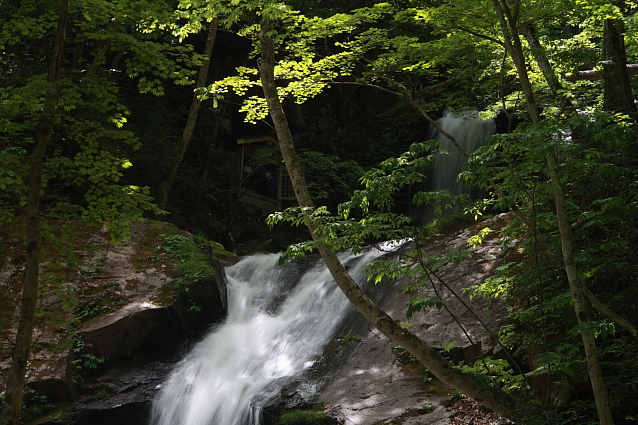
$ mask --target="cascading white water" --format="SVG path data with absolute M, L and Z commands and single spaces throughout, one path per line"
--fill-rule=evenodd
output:
M 202 340 L 183 361 L 179 363 L 154 400 L 151 425 L 236 425 L 259 424 L 259 406 L 251 406 L 255 396 L 265 400 L 279 392 L 284 379 L 298 375 L 306 368 L 310 367 L 330 338 L 348 309 L 348 301 L 335 284 L 322 262 L 308 271 L 276 310 L 271 311 L 285 289 L 283 278 L 286 269 L 277 266 L 278 254 L 249 256 L 235 265 L 227 268 L 229 313 L 226 321 Z M 342 263 L 350 265 L 350 272 L 355 279 L 361 278 L 361 270 L 370 260 L 384 252 L 373 249 L 357 257 L 347 254 L 341 254 Z
M 459 144 L 466 152 L 471 153 L 481 146 L 495 131 L 495 120 L 484 120 L 478 117 L 478 111 L 464 111 L 462 112 L 446 112 L 444 116 L 436 121 L 439 126 L 454 137 Z M 441 140 L 443 149 L 447 151 L 449 155 L 437 155 L 433 168 L 431 191 L 446 189 L 454 195 L 458 195 L 462 193 L 469 193 L 469 189 L 456 181 L 459 174 L 467 169 L 467 160 L 448 139 L 434 128 L 431 137 Z

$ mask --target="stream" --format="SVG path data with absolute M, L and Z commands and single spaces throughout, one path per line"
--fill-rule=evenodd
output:
M 353 311 L 346 298 L 338 288 L 321 260 L 291 284 L 290 271 L 278 265 L 279 254 L 258 254 L 246 258 L 226 269 L 228 280 L 228 316 L 225 322 L 213 329 L 175 368 L 160 390 L 153 403 L 151 425 L 261 425 L 261 408 L 280 395 L 283 387 L 313 365 L 335 333 L 348 311 Z M 474 151 L 494 130 L 494 122 L 479 119 L 476 112 L 469 111 L 459 116 L 448 112 L 438 123 L 454 136 L 468 152 Z M 465 169 L 467 162 L 445 137 L 434 133 L 431 137 L 439 137 L 450 155 L 438 155 L 433 167 L 432 190 L 447 189 L 455 195 L 469 190 L 456 183 L 456 176 Z M 341 254 L 340 259 L 355 279 L 362 285 L 362 268 L 372 260 L 387 252 L 388 247 L 378 249 L 372 248 L 360 255 Z M 317 389 L 308 388 L 304 398 L 311 399 Z

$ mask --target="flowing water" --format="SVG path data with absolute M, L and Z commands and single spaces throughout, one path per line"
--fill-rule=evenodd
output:
M 277 266 L 278 254 L 249 256 L 226 270 L 228 277 L 228 319 L 198 343 L 189 355 L 179 363 L 163 386 L 153 404 L 152 425 L 260 425 L 259 407 L 254 400 L 267 400 L 279 394 L 286 380 L 298 375 L 311 366 L 333 334 L 349 308 L 349 303 L 334 282 L 322 261 L 303 274 L 297 285 L 292 288 L 285 283 L 286 268 Z M 384 252 L 372 248 L 368 253 L 357 256 L 342 254 L 341 259 L 355 279 L 360 279 L 363 266 Z
M 471 153 L 481 146 L 495 131 L 495 120 L 484 120 L 478 117 L 478 111 L 464 111 L 462 112 L 448 112 L 437 122 L 442 129 L 451 134 L 466 152 Z M 438 155 L 435 160 L 433 168 L 431 190 L 440 190 L 445 189 L 456 195 L 464 193 L 470 193 L 470 188 L 464 186 L 456 181 L 458 175 L 467 169 L 467 160 L 447 138 L 434 129 L 430 137 L 438 139 L 442 142 L 442 146 L 450 155 Z

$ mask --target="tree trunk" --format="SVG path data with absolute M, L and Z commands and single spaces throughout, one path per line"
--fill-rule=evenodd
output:
M 4 408 L 0 417 L 0 425 L 13 425 L 18 424 L 21 412 L 26 371 L 30 351 L 39 282 L 40 252 L 41 241 L 40 218 L 40 202 L 41 182 L 46 148 L 51 138 L 56 117 L 56 108 L 59 98 L 59 92 L 55 85 L 60 76 L 68 16 L 68 0 L 60 0 L 55 46 L 49 66 L 48 79 L 48 84 L 38 136 L 31 158 L 26 210 L 27 228 L 27 254 L 21 308 L 15 345 L 13 351 L 11 364 L 8 374 Z
M 161 209 L 165 208 L 167 204 L 170 191 L 178 170 L 192 137 L 195 127 L 201 102 L 198 97 L 198 93 L 195 93 L 192 101 L 187 120 L 180 143 L 174 156 L 174 161 L 169 170 L 165 178 L 160 184 L 158 200 L 158 204 Z M 199 71 L 196 88 L 205 87 L 212 53 L 217 33 L 218 19 L 216 16 L 212 21 L 209 30 L 204 52 L 205 58 Z
M 603 49 L 605 58 L 603 71 L 604 89 L 604 107 L 608 110 L 628 114 L 635 120 L 637 116 L 636 104 L 635 105 L 627 67 L 627 59 L 624 40 L 624 23 L 622 20 L 610 19 L 605 19 L 603 26 Z
M 571 227 L 568 220 L 564 196 L 558 177 L 558 166 L 555 152 L 549 148 L 546 158 L 550 178 L 553 185 L 553 192 L 560 234 L 563 260 L 571 294 L 574 300 L 573 305 L 578 323 L 588 322 L 588 318 L 585 309 L 584 296 L 582 291 L 572 247 Z M 532 123 L 536 124 L 541 120 L 537 109 L 534 94 L 527 73 L 526 65 L 516 21 L 512 15 L 506 0 L 493 0 L 494 8 L 502 30 L 506 46 L 516 66 L 522 89 L 525 95 Z M 613 418 L 610 407 L 593 334 L 584 330 L 581 334 L 597 409 L 601 425 L 613 425 Z
M 570 290 L 573 300 L 573 306 L 579 325 L 589 321 L 586 309 L 585 298 L 582 290 L 573 252 L 571 229 L 567 216 L 564 195 L 558 179 L 558 166 L 555 153 L 551 150 L 547 155 L 547 161 L 553 186 L 553 190 L 561 240 L 561 247 Z M 594 334 L 589 330 L 582 330 L 581 335 L 587 361 L 589 374 L 598 414 L 601 425 L 614 425 L 613 416 L 610 408 L 609 399 L 601 369 Z
M 439 379 L 500 414 L 510 417 L 514 412 L 515 402 L 510 396 L 497 389 L 488 388 L 476 389 L 474 377 L 456 370 L 433 348 L 409 331 L 400 327 L 398 323 L 377 306 L 360 288 L 347 272 L 334 253 L 324 245 L 320 245 L 319 251 L 332 276 L 341 290 L 360 313 L 381 332 L 394 342 L 401 345 L 414 356 Z M 258 65 L 264 94 L 268 104 L 269 112 L 274 124 L 285 165 L 290 176 L 299 206 L 314 209 L 314 204 L 307 187 L 300 162 L 297 157 L 288 123 L 279 99 L 275 83 L 274 72 L 275 59 L 273 42 L 269 33 L 272 29 L 272 25 L 268 18 L 263 18 L 261 29 L 261 45 L 262 57 Z M 306 212 L 306 224 L 314 241 L 322 237 L 316 231 L 316 227 L 310 218 L 310 214 Z

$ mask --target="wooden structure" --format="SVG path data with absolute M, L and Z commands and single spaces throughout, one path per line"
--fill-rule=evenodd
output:
M 280 211 L 295 204 L 295 196 L 290 179 L 283 163 L 278 165 L 270 164 L 258 164 L 251 160 L 255 158 L 258 149 L 270 143 L 278 146 L 278 141 L 271 136 L 258 136 L 236 140 L 240 150 L 238 157 L 238 173 L 241 183 L 239 189 L 239 202 L 248 203 L 269 212 Z

